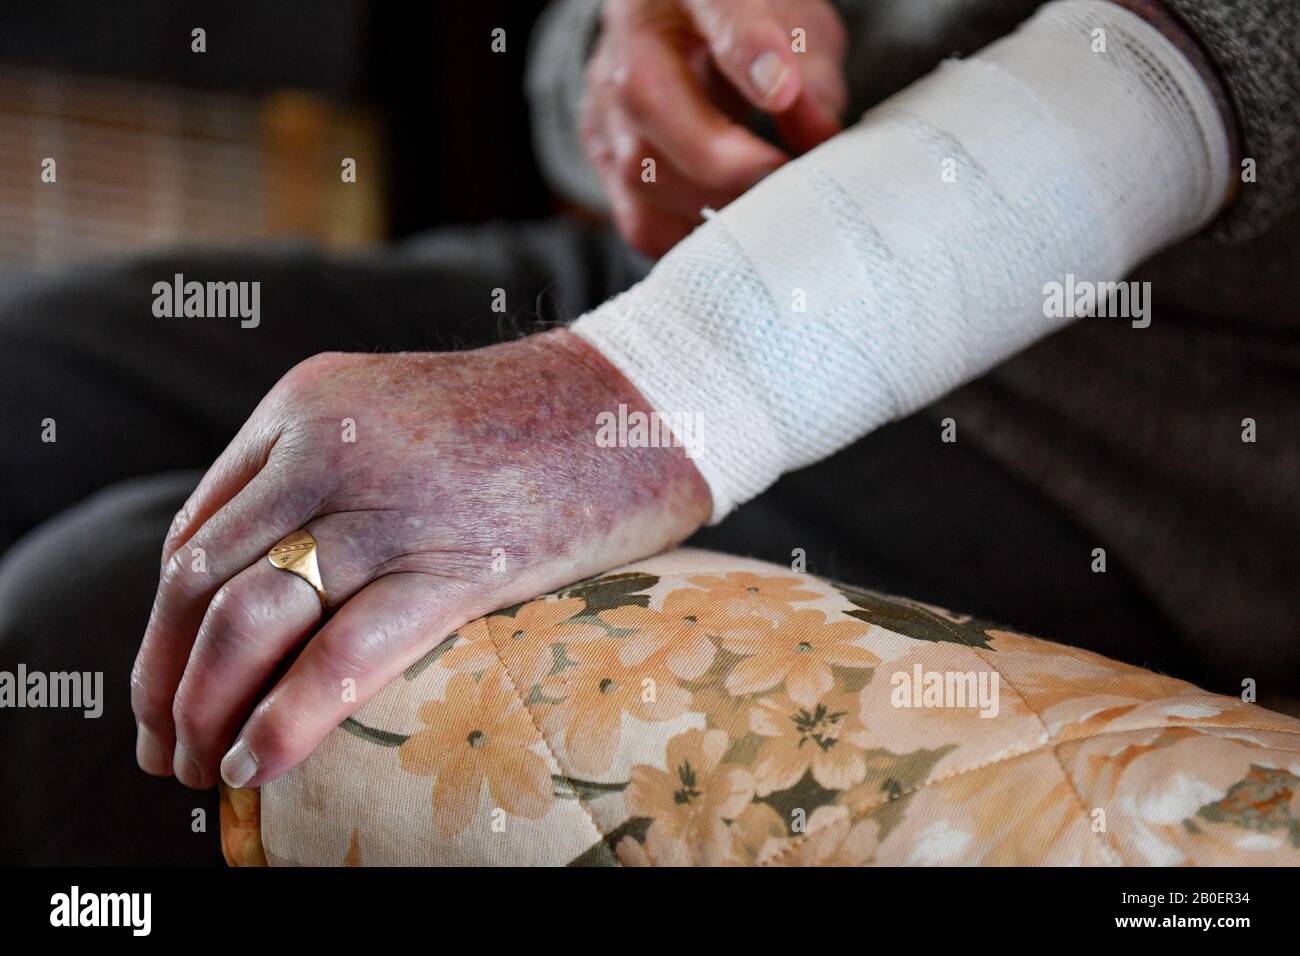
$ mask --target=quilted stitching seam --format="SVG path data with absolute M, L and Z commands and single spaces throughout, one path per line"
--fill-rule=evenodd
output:
M 1092 829 L 1088 809 L 1076 782 L 1061 760 L 1058 749 L 1059 741 L 1055 739 L 1039 711 L 1030 705 L 1026 696 L 996 665 L 977 649 L 972 648 L 975 654 L 998 675 L 1001 681 L 1011 688 L 1034 717 L 1047 735 L 1048 741 L 1044 746 L 1051 754 L 1076 801 L 1085 827 L 1097 836 L 1101 846 L 1102 858 L 1112 865 L 1122 865 L 1124 861 L 1122 856 L 1116 848 L 1111 846 L 1109 831 L 1103 833 Z
M 1156 730 L 1187 728 L 1210 731 L 1243 730 L 1300 736 L 1300 731 L 1284 730 L 1246 725 L 1222 725 L 1172 724 L 1163 723 L 1110 730 L 1103 730 L 1067 740 L 1050 741 L 1000 755 L 990 760 L 970 766 L 958 768 L 936 777 L 924 781 L 892 798 L 887 798 L 871 804 L 852 817 L 852 822 L 858 822 L 875 810 L 888 803 L 911 795 L 930 786 L 946 782 L 955 778 L 984 770 L 997 764 L 1036 754 L 1047 748 L 1110 736 Z M 814 835 L 826 828 L 820 827 L 805 833 L 786 847 L 765 860 L 762 865 L 771 865 L 796 849 Z M 1298 745 L 1295 752 L 1300 752 Z
M 489 632 L 488 641 L 502 667 L 506 679 L 524 711 L 526 712 L 554 765 L 575 795 L 574 799 L 586 817 L 599 842 L 606 846 L 619 866 L 623 865 L 613 847 L 609 842 L 607 834 L 598 826 L 590 809 L 579 794 L 579 790 L 566 772 L 557 755 L 541 728 L 536 716 L 526 702 L 505 660 L 500 647 Z
M 937 784 L 964 775 L 977 772 L 997 764 L 1035 753 L 1040 750 L 1042 745 L 1036 745 L 1001 755 L 981 764 L 956 769 L 937 777 L 926 780 L 889 798 L 870 804 L 859 813 L 851 817 L 851 822 L 856 823 L 880 807 L 913 794 L 933 784 Z M 762 865 L 773 865 L 799 848 L 811 838 L 827 827 L 823 826 L 807 831 L 784 848 L 763 861 Z

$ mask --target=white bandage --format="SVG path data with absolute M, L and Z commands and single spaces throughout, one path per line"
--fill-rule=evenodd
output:
M 698 423 L 693 457 L 712 492 L 715 521 L 790 470 L 823 458 L 882 424 L 918 409 L 1064 324 L 1066 318 L 1045 316 L 1043 287 L 1052 281 L 1116 281 L 1155 250 L 1198 229 L 1214 215 L 1226 195 L 1230 159 L 1221 117 L 1203 80 L 1172 43 L 1142 18 L 1105 0 L 1061 0 L 1047 5 L 1017 31 L 967 60 L 952 61 L 867 113 L 858 124 L 773 175 L 705 223 L 669 253 L 641 283 L 578 320 L 573 328 L 620 368 L 659 412 Z

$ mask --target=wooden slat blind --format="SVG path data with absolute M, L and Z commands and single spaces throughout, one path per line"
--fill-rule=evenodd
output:
M 175 243 L 227 245 L 271 235 L 303 235 L 337 247 L 381 238 L 385 232 L 378 124 L 369 116 L 307 94 L 288 92 L 266 97 L 232 95 L 0 66 L 0 269 L 37 269 L 88 256 L 109 255 Z M 343 157 L 358 160 L 358 183 L 342 184 L 339 173 Z M 57 161 L 57 183 L 41 182 L 41 162 L 47 156 Z

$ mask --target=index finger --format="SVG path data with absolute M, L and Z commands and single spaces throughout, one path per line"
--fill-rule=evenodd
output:
M 745 190 L 788 160 L 787 154 L 731 120 L 706 98 L 680 53 L 655 34 L 641 34 L 631 43 L 628 64 L 620 69 L 616 81 L 622 106 L 642 136 L 663 153 L 664 157 L 686 176 L 700 185 L 736 194 Z

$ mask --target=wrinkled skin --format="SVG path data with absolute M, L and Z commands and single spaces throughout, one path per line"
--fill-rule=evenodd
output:
M 602 31 L 588 66 L 581 130 L 585 150 L 602 179 L 616 225 L 629 244 L 653 258 L 663 254 L 701 221 L 701 207 L 720 209 L 789 159 L 790 154 L 763 141 L 743 124 L 752 108 L 771 114 L 781 138 L 795 156 L 838 133 L 848 94 L 842 68 L 847 43 L 844 27 L 826 0 L 608 0 L 603 9 Z M 804 30 L 806 48 L 797 54 L 792 48 L 792 30 Z M 654 159 L 654 181 L 646 181 L 646 159 Z M 766 54 L 768 67 L 755 73 L 754 64 Z
M 141 728 L 136 753 L 143 769 L 200 788 L 216 784 L 223 755 L 239 737 L 256 763 L 250 779 L 235 767 L 236 785 L 261 785 L 300 763 L 330 730 L 390 680 L 467 620 L 675 544 L 707 519 L 711 505 L 707 486 L 680 448 L 601 448 L 596 443 L 596 416 L 600 411 L 650 410 L 639 394 L 598 352 L 567 331 L 557 330 L 516 342 L 459 354 L 320 354 L 293 368 L 268 394 L 178 514 L 166 540 L 157 600 L 132 674 L 133 708 Z M 264 560 L 278 539 L 302 526 L 315 535 L 329 616 L 309 584 Z M 355 420 L 355 442 L 344 441 L 346 419 Z

